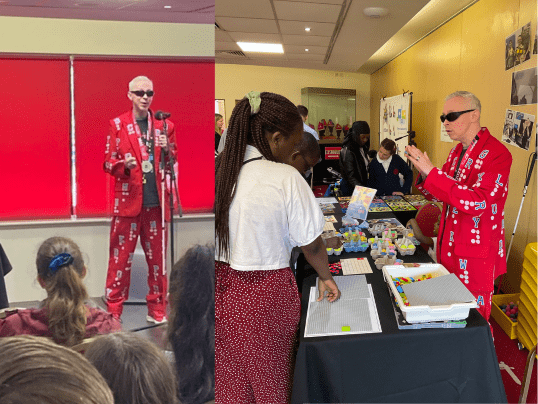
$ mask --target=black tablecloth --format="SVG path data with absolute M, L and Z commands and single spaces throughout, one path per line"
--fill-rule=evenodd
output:
M 372 288 L 383 333 L 311 338 L 303 338 L 309 291 L 315 283 L 315 275 L 310 275 L 308 265 L 298 262 L 298 283 L 302 283 L 302 314 L 300 326 L 300 343 L 297 355 L 293 386 L 292 403 L 347 403 L 380 402 L 404 403 L 435 402 L 453 403 L 457 402 L 506 403 L 506 397 L 489 326 L 477 310 L 471 309 L 466 328 L 405 330 L 398 329 L 388 289 L 381 272 L 375 268 L 368 249 L 367 253 L 344 254 L 339 257 L 329 256 L 331 262 L 344 258 L 367 256 L 375 273 L 365 275 Z M 404 262 L 431 262 L 430 258 L 419 245 L 414 256 L 405 256 Z M 369 214 L 368 219 L 393 216 L 389 213 Z

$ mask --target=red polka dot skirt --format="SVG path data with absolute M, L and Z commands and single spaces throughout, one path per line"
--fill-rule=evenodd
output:
M 300 301 L 295 279 L 290 268 L 265 271 L 235 271 L 227 264 L 216 261 L 215 315 L 215 404 L 241 404 L 245 403 L 270 404 L 288 403 L 290 399 L 297 340 L 297 333 L 300 316 Z

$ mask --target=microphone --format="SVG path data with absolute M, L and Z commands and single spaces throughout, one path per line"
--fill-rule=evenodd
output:
M 172 114 L 168 112 L 164 112 L 159 110 L 159 111 L 156 112 L 154 116 L 156 120 L 164 120 L 170 117 L 171 115 Z
M 412 140 L 415 136 L 415 132 L 413 131 L 409 131 L 407 135 L 402 136 L 395 139 L 393 140 L 395 141 L 400 140 L 406 137 L 410 137 Z

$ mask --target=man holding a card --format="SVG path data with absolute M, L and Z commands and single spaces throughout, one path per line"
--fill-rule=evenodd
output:
M 111 224 L 109 265 L 106 283 L 107 310 L 119 319 L 122 313 L 123 303 L 128 297 L 131 265 L 139 234 L 150 272 L 148 279 L 149 290 L 146 297 L 148 308 L 148 321 L 158 323 L 166 321 L 166 312 L 165 301 L 167 289 L 167 279 L 163 261 L 163 240 L 162 213 L 167 221 L 170 221 L 169 192 L 166 188 L 164 213 L 161 208 L 162 192 L 162 170 L 159 169 L 161 160 L 175 154 L 175 131 L 173 123 L 167 120 L 167 134 L 162 130 L 166 116 L 162 113 L 154 114 L 150 109 L 154 94 L 152 81 L 144 76 L 138 76 L 129 83 L 128 97 L 132 103 L 132 109 L 110 121 L 105 154 L 104 170 L 115 178 L 115 187 L 113 209 L 113 216 Z
M 504 217 L 504 207 L 508 191 L 508 183 L 512 158 L 511 154 L 503 144 L 489 133 L 488 128 L 480 126 L 481 103 L 474 94 L 464 91 L 459 91 L 449 95 L 446 99 L 441 119 L 450 138 L 459 142 L 451 151 L 443 167 L 439 169 L 434 166 L 426 153 L 413 146 L 405 147 L 408 158 L 421 174 L 417 179 L 415 186 L 430 200 L 434 197 L 444 203 L 444 207 L 437 242 L 437 257 L 439 262 L 458 277 L 477 299 L 480 312 L 488 321 L 491 309 L 491 299 L 495 279 L 506 272 Z

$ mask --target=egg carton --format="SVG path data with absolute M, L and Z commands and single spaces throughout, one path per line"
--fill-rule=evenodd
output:
M 365 252 L 368 248 L 368 244 L 366 243 L 351 242 L 347 243 L 344 243 L 343 247 L 344 249 L 347 253 L 354 252 Z
M 378 270 L 382 270 L 383 266 L 390 265 L 400 265 L 404 262 L 400 259 L 397 259 L 396 256 L 385 256 L 375 260 L 375 265 Z
M 370 255 L 371 253 L 371 256 L 374 260 L 388 256 L 389 257 L 393 256 L 396 257 L 396 249 L 383 248 L 382 246 L 379 246 L 378 249 L 372 249 Z
M 415 253 L 416 249 L 415 245 L 413 243 L 410 239 L 405 238 L 396 240 L 395 244 L 398 251 L 402 256 L 407 255 L 412 255 Z

